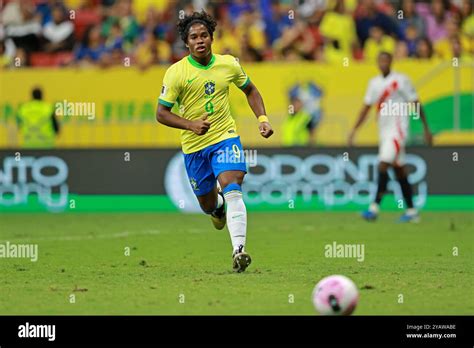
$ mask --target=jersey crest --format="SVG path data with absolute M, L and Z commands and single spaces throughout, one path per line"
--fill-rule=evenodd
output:
M 214 93 L 215 91 L 215 82 L 213 81 L 207 81 L 204 86 L 205 92 L 206 95 L 210 95 Z

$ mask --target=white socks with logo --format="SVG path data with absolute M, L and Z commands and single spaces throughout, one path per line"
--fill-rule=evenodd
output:
M 230 235 L 233 248 L 234 251 L 238 249 L 241 244 L 245 246 L 246 238 L 247 214 L 245 205 L 242 196 L 242 192 L 234 190 L 225 193 L 225 200 L 227 204 L 227 211 L 226 216 L 227 220 L 227 224 Z

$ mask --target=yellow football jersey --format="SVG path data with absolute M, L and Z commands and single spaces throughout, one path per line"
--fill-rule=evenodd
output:
M 207 113 L 207 119 L 211 124 L 210 128 L 206 134 L 200 136 L 191 131 L 181 130 L 182 151 L 186 154 L 192 153 L 229 138 L 238 137 L 235 122 L 230 112 L 229 99 L 229 87 L 231 83 L 242 89 L 251 82 L 236 58 L 230 55 L 224 55 L 214 54 L 207 66 L 202 65 L 196 61 L 189 55 L 169 67 L 165 74 L 159 102 L 160 104 L 170 107 L 177 103 L 179 107 L 179 115 L 190 120 L 200 119 Z

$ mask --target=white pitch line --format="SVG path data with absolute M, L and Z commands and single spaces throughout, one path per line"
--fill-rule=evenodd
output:
M 110 239 L 126 237 L 144 235 L 157 235 L 161 233 L 159 230 L 145 230 L 147 231 L 133 232 L 128 232 L 128 231 L 111 234 L 93 235 L 73 235 L 63 236 L 45 237 L 41 237 L 32 236 L 31 238 L 11 239 L 0 240 L 0 243 L 7 242 L 19 242 L 44 241 L 79 241 L 83 240 L 106 239 Z

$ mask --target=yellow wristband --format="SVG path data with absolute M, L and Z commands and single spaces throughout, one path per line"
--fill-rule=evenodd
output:
M 267 116 L 266 115 L 262 115 L 258 117 L 258 120 L 260 123 L 265 122 L 269 122 L 269 120 Z

